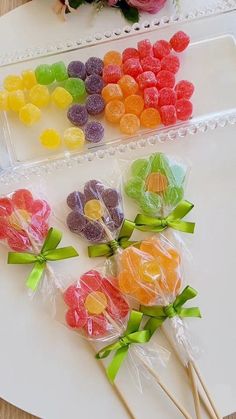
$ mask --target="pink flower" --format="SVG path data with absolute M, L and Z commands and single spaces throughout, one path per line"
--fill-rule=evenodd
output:
M 108 0 L 108 6 L 112 6 L 111 7 L 116 5 L 118 1 L 119 0 Z
M 150 13 L 156 13 L 162 8 L 163 8 L 166 2 L 166 0 L 127 0 L 130 6 L 133 6 L 137 8 L 141 11 L 147 12 Z

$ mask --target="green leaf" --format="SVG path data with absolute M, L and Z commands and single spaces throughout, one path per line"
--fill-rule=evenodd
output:
M 84 0 L 69 0 L 69 3 L 72 8 L 76 9 L 81 6 L 84 2 Z
M 128 5 L 125 0 L 121 0 L 118 4 L 118 5 L 120 8 L 122 13 L 127 20 L 133 23 L 135 23 L 139 21 L 139 12 L 137 8 L 133 7 Z

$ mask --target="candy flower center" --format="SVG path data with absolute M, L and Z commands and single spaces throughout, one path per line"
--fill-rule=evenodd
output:
M 101 219 L 104 214 L 104 212 L 102 204 L 99 200 L 93 199 L 87 202 L 84 207 L 84 215 L 93 220 L 97 220 Z
M 146 182 L 146 187 L 147 191 L 155 193 L 159 193 L 163 192 L 167 189 L 168 185 L 168 180 L 166 176 L 158 172 L 154 172 L 156 173 L 152 173 L 147 177 Z
M 157 261 L 154 260 L 154 261 L 145 262 L 142 266 L 140 271 L 141 277 L 142 280 L 149 283 L 153 283 L 161 279 L 161 272 L 160 267 Z
M 98 291 L 93 291 L 95 292 L 91 292 L 86 298 L 85 303 L 85 307 L 90 314 L 98 315 L 102 313 L 103 313 L 107 306 L 107 299 L 106 295 L 102 292 Z
M 25 222 L 27 225 L 30 221 L 30 217 L 29 213 L 25 210 L 18 210 L 17 213 L 13 212 L 11 216 L 8 219 L 9 223 L 15 230 L 19 231 L 23 229 Z

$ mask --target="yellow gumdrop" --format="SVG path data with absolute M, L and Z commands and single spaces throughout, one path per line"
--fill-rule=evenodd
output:
M 32 70 L 26 70 L 21 73 L 24 86 L 25 89 L 30 89 L 37 84 L 37 81 L 35 76 L 35 72 Z
M 0 110 L 3 111 L 7 111 L 9 110 L 8 97 L 8 92 L 6 91 L 0 91 Z
M 99 315 L 99 314 L 103 313 L 106 308 L 107 304 L 107 299 L 104 293 L 99 291 L 96 291 L 92 292 L 86 297 L 84 305 L 85 305 L 85 307 L 91 315 L 92 314 Z
M 62 109 L 64 109 L 66 108 L 72 103 L 73 99 L 72 95 L 65 89 L 62 87 L 56 87 L 56 88 L 52 93 L 51 98 L 53 103 L 58 107 Z
M 81 128 L 73 127 L 69 127 L 71 128 L 66 129 L 64 133 L 64 142 L 67 148 L 72 149 L 78 149 L 83 147 L 85 142 L 85 136 L 83 130 L 79 129 Z
M 41 112 L 39 108 L 33 104 L 29 103 L 28 103 L 20 109 L 19 114 L 19 118 L 22 123 L 28 126 L 30 126 L 38 122 L 41 116 Z
M 95 199 L 94 199 L 87 201 L 87 202 L 84 207 L 84 214 L 89 218 L 94 220 L 98 220 L 101 219 L 104 214 L 103 206 L 102 205 L 100 201 Z
M 161 279 L 161 273 L 160 266 L 157 260 L 151 260 L 153 261 L 149 261 L 142 264 L 140 268 L 140 272 L 139 273 L 142 280 L 149 283 L 154 283 L 159 280 Z
M 45 86 L 38 84 L 31 88 L 31 89 L 29 93 L 29 97 L 30 101 L 31 102 L 39 108 L 47 106 L 49 102 L 50 98 L 50 96 L 48 88 Z
M 8 101 L 9 107 L 10 109 L 16 112 L 20 112 L 19 111 L 25 104 L 25 99 L 24 92 L 21 90 L 16 90 L 9 93 Z
M 40 139 L 41 144 L 45 147 L 50 149 L 54 149 L 58 148 L 61 144 L 61 138 L 59 133 L 54 129 L 45 129 L 41 134 L 39 139 Z
M 12 91 L 19 90 L 23 89 L 23 81 L 21 77 L 16 75 L 9 75 L 4 79 L 3 84 L 5 89 L 10 92 Z

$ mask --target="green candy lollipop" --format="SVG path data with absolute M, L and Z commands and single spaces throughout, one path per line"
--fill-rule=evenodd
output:
M 162 197 L 159 195 L 152 192 L 145 191 L 141 197 L 140 202 L 140 207 L 143 212 L 144 213 L 151 216 L 160 216 L 161 211 L 162 207 Z
M 55 76 L 56 81 L 60 82 L 65 80 L 69 78 L 68 77 L 67 69 L 63 61 L 59 61 L 51 65 L 51 68 Z
M 139 200 L 144 187 L 144 183 L 142 179 L 137 177 L 133 177 L 129 179 L 125 186 L 125 191 L 127 195 L 131 198 L 133 198 Z
M 138 159 L 133 162 L 131 166 L 131 171 L 133 176 L 137 176 L 143 178 L 145 177 L 148 171 L 149 161 L 145 159 Z
M 66 80 L 64 84 L 64 88 L 71 94 L 74 100 L 75 101 L 79 101 L 84 98 L 85 94 L 85 86 L 84 81 L 78 78 L 70 78 Z
M 182 187 L 178 187 L 168 186 L 168 187 L 164 194 L 164 201 L 167 206 L 175 207 L 183 198 L 184 194 L 184 191 Z
M 42 85 L 48 85 L 54 82 L 55 78 L 55 75 L 50 65 L 46 64 L 42 64 L 42 65 L 37 66 L 35 70 L 35 74 L 37 82 Z

